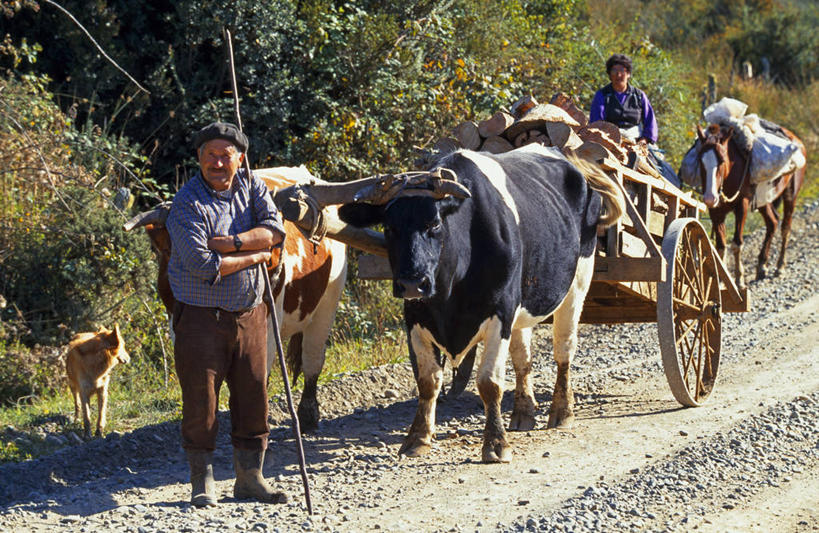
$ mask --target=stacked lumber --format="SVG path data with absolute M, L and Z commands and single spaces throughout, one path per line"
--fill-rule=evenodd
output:
M 497 153 L 503 153 L 531 143 L 557 147 L 562 151 L 570 150 L 587 159 L 597 161 L 608 157 L 653 175 L 658 174 L 646 161 L 646 148 L 621 137 L 620 131 L 614 124 L 603 121 L 588 123 L 586 114 L 575 105 L 572 98 L 564 93 L 556 93 L 548 104 L 540 104 L 532 95 L 522 97 L 507 110 L 503 108 L 484 120 L 463 122 L 452 128 L 451 135 L 439 139 L 432 147 L 432 151 L 418 151 L 422 155 L 416 162 L 416 166 L 423 169 L 432 167 L 440 157 L 459 149 Z

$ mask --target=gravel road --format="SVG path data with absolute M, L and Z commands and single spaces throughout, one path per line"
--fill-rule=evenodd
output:
M 724 316 L 720 379 L 709 402 L 701 408 L 683 409 L 674 401 L 662 370 L 655 324 L 582 327 L 578 354 L 572 369 L 577 402 L 576 421 L 571 431 L 544 429 L 555 375 L 549 326 L 536 329 L 534 380 L 540 426 L 531 432 L 509 433 L 514 455 L 510 464 L 480 464 L 483 409 L 473 383 L 458 400 L 438 404 L 436 440 L 430 455 L 415 460 L 396 456 L 417 404 L 410 365 L 391 365 L 341 377 L 318 390 L 324 418 L 318 432 L 305 438 L 314 515 L 306 512 L 292 434 L 281 398 L 272 403 L 273 427 L 265 474 L 292 496 L 290 504 L 266 505 L 233 501 L 229 419 L 223 412 L 215 468 L 220 505 L 201 511 L 188 505 L 187 467 L 179 443 L 177 423 L 167 423 L 64 447 L 51 455 L 23 463 L 0 465 L 0 531 L 115 531 L 143 533 L 165 531 L 692 531 L 819 531 L 819 294 L 819 201 L 796 213 L 786 273 L 751 285 L 752 311 Z M 763 236 L 759 231 L 746 240 L 746 271 L 750 273 Z M 512 396 L 506 393 L 503 413 L 511 412 Z

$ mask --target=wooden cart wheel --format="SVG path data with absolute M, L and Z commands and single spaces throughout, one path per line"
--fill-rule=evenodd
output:
M 713 389 L 717 377 L 721 347 L 721 300 L 718 273 L 715 255 L 704 228 L 695 218 L 679 218 L 671 223 L 662 241 L 662 252 L 667 262 L 665 281 L 658 284 L 657 307 L 658 329 L 663 365 L 668 382 L 676 400 L 685 406 L 699 406 L 705 402 Z

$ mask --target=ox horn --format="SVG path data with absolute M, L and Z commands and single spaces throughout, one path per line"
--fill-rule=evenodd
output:
M 171 202 L 163 202 L 150 211 L 143 212 L 138 214 L 122 225 L 124 231 L 129 231 L 137 227 L 141 227 L 149 225 L 164 226 L 171 206 Z
M 442 198 L 449 195 L 457 198 L 464 199 L 471 197 L 471 193 L 465 186 L 458 182 L 456 173 L 450 169 L 446 168 L 438 168 L 430 175 L 434 178 L 438 178 L 433 183 L 433 187 L 436 194 L 436 198 Z
M 465 199 L 471 197 L 469 190 L 458 182 L 455 172 L 446 168 L 439 168 L 429 172 L 414 172 L 395 175 L 382 176 L 382 179 L 357 192 L 354 198 L 354 202 L 364 202 L 379 205 L 383 205 L 399 197 L 418 196 L 426 196 L 437 200 L 449 196 Z

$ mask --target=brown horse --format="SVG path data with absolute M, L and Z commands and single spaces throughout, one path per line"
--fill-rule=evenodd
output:
M 748 173 L 749 157 L 738 145 L 733 136 L 733 128 L 710 124 L 705 132 L 697 125 L 700 147 L 698 155 L 699 171 L 702 183 L 703 201 L 708 207 L 716 239 L 717 252 L 724 258 L 726 246 L 726 216 L 733 211 L 736 223 L 731 249 L 735 262 L 734 278 L 738 286 L 746 287 L 741 259 L 744 226 L 748 212 L 753 202 L 756 186 L 752 185 Z M 780 221 L 777 209 L 779 204 L 783 203 L 783 211 L 781 232 L 782 242 L 776 273 L 780 273 L 785 264 L 785 253 L 788 242 L 795 205 L 795 200 L 804 182 L 805 167 L 777 178 L 774 185 L 773 200 L 763 205 L 756 205 L 766 224 L 766 235 L 758 257 L 756 280 L 766 277 L 766 265 L 775 231 Z M 804 144 L 791 132 L 781 127 L 782 132 L 805 153 Z

